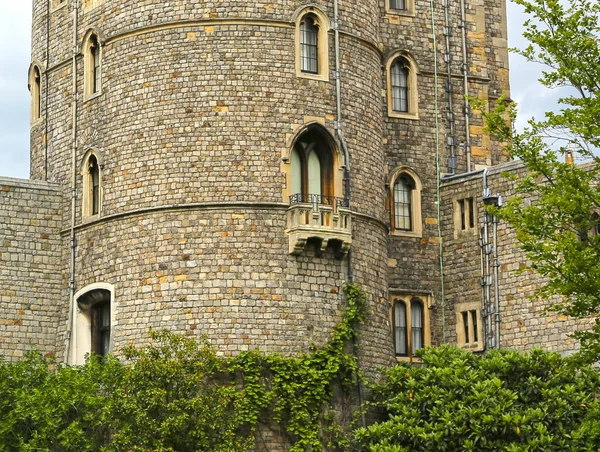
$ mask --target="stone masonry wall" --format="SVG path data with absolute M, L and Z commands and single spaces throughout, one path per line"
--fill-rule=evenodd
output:
M 590 325 L 591 320 L 586 319 L 578 320 L 543 312 L 550 304 L 549 300 L 529 299 L 545 281 L 532 271 L 522 272 L 527 263 L 523 252 L 519 249 L 515 231 L 504 222 L 499 222 L 498 228 L 499 284 L 499 301 L 501 320 L 500 347 L 521 350 L 529 350 L 536 347 L 568 354 L 577 349 L 577 341 L 568 337 L 569 333 Z M 445 183 L 443 189 L 444 258 L 446 271 L 447 333 L 450 342 L 456 342 L 456 317 L 454 308 L 457 302 L 481 301 L 482 297 L 480 282 L 481 270 L 479 239 L 479 228 L 483 226 L 485 212 L 482 203 L 483 184 L 481 173 Z M 501 194 L 505 201 L 515 195 L 515 186 L 526 170 L 520 162 L 510 162 L 489 169 L 488 182 L 493 194 Z M 477 226 L 474 232 L 455 231 L 453 219 L 453 200 L 472 196 L 477 200 Z M 518 178 L 514 180 L 504 177 L 502 172 L 509 172 Z M 493 238 L 492 227 L 490 223 L 490 244 Z M 492 288 L 492 302 L 494 292 Z
M 56 331 L 60 313 L 60 307 L 56 302 L 60 297 L 62 284 L 61 277 L 60 244 L 61 240 L 59 232 L 62 197 L 60 188 L 52 184 L 8 178 L 0 178 L 0 354 L 9 360 L 21 358 L 27 350 L 36 349 L 49 356 L 56 354 L 57 338 Z

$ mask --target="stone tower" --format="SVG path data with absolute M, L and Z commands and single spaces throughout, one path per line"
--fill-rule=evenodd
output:
M 31 177 L 63 190 L 57 233 L 62 245 L 54 274 L 58 291 L 43 302 L 49 309 L 58 356 L 79 363 L 86 352 L 116 350 L 130 342 L 143 342 L 148 329 L 166 328 L 188 335 L 206 334 L 223 354 L 256 348 L 268 352 L 294 353 L 325 342 L 344 309 L 342 285 L 350 280 L 361 285 L 369 295 L 371 316 L 364 328 L 360 350 L 362 364 L 367 367 L 392 363 L 396 354 L 410 356 L 417 343 L 440 343 L 444 313 L 440 305 L 438 181 L 442 173 L 468 171 L 505 160 L 494 143 L 482 133 L 480 120 L 463 106 L 465 92 L 493 101 L 508 89 L 504 0 L 479 0 L 457 3 L 414 0 L 275 0 L 268 2 L 212 1 L 34 0 L 32 60 L 29 81 L 32 93 Z M 417 303 L 404 350 L 398 344 L 399 324 L 389 294 Z

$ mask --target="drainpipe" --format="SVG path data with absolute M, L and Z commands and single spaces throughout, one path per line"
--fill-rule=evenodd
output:
M 44 111 L 45 117 L 44 124 L 45 122 L 44 143 L 45 148 L 44 165 L 44 180 L 48 181 L 48 132 L 48 103 L 49 97 L 48 93 L 49 89 L 49 71 L 50 60 L 49 56 L 50 48 L 50 18 L 51 0 L 47 0 L 46 36 L 46 56 L 45 79 L 45 89 L 44 96 L 45 100 Z
M 70 292 L 67 330 L 65 340 L 65 351 L 64 362 L 68 363 L 71 350 L 71 339 L 73 326 L 75 295 L 75 257 L 76 247 L 75 232 L 76 210 L 76 179 L 77 133 L 77 58 L 78 53 L 77 32 L 78 8 L 78 0 L 73 1 L 73 24 L 72 47 L 72 104 L 71 108 L 72 112 L 72 160 L 71 197 L 70 259 L 70 269 L 69 284 Z
M 350 201 L 351 197 L 350 172 L 350 163 L 349 152 L 343 135 L 342 126 L 342 119 L 341 96 L 342 92 L 341 79 L 340 45 L 339 22 L 339 0 L 334 0 L 334 15 L 333 26 L 335 42 L 335 69 L 336 91 L 336 121 L 334 126 L 337 137 L 341 145 L 344 156 L 345 163 L 344 172 L 344 185 L 346 197 Z M 348 283 L 352 284 L 354 280 L 353 274 L 352 257 L 352 248 L 347 253 L 347 277 Z M 357 377 L 356 387 L 359 406 L 363 404 L 363 399 L 362 387 L 359 379 Z M 353 351 L 356 358 L 358 368 L 361 368 L 359 352 L 358 354 L 356 341 L 353 338 L 352 343 Z M 366 428 L 366 419 L 364 413 L 361 413 L 361 425 Z
M 493 232 L 494 238 L 493 253 L 494 259 L 493 263 L 494 269 L 494 293 L 495 311 L 494 315 L 495 325 L 495 344 L 496 348 L 500 348 L 500 325 L 499 294 L 499 271 L 498 242 L 498 215 L 493 215 Z M 501 198 L 499 198 L 499 205 L 501 205 Z
M 491 289 L 490 256 L 491 252 L 489 240 L 489 215 L 486 211 L 483 230 L 481 241 L 483 264 L 482 288 L 484 301 L 483 304 L 483 316 L 485 317 L 486 333 L 486 348 L 490 349 L 495 347 L 495 338 L 493 330 L 493 307 L 491 301 Z M 487 167 L 482 173 L 483 189 L 483 200 L 488 199 L 491 194 L 488 184 L 487 176 L 489 175 Z
M 466 157 L 467 172 L 471 172 L 471 148 L 470 125 L 470 106 L 467 96 L 469 95 L 468 78 L 469 67 L 468 62 L 466 27 L 466 13 L 465 0 L 460 0 L 461 22 L 459 27 L 461 30 L 462 52 L 462 63 L 461 68 L 463 75 L 463 81 L 464 101 L 463 110 L 465 125 L 465 140 L 464 149 Z

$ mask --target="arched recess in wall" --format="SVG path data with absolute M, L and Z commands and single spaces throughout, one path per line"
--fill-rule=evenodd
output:
M 32 124 L 41 118 L 41 109 L 42 105 L 41 98 L 41 80 L 42 68 L 41 64 L 36 61 L 31 63 L 28 74 L 28 87 L 30 91 L 31 98 L 30 107 L 30 119 Z
M 102 42 L 100 33 L 93 29 L 89 29 L 86 33 L 82 42 L 82 51 L 84 62 L 84 74 L 83 78 L 84 86 L 84 99 L 89 99 L 97 96 L 101 94 L 102 90 Z
M 74 314 L 71 336 L 69 363 L 79 365 L 84 364 L 86 354 L 93 353 L 103 356 L 107 354 L 112 350 L 114 341 L 113 337 L 115 321 L 115 293 L 113 285 L 105 283 L 94 283 L 83 288 L 75 294 L 73 310 Z
M 96 218 L 101 214 L 103 198 L 103 181 L 102 168 L 100 156 L 98 151 L 94 149 L 89 149 L 82 160 L 80 171 L 82 185 L 82 219 L 92 219 Z
M 332 135 L 325 127 L 318 123 L 309 123 L 298 130 L 292 139 L 288 153 L 284 160 L 284 171 L 286 175 L 286 188 L 284 192 L 284 201 L 293 204 L 301 202 L 307 202 L 321 204 L 331 204 L 335 202 L 335 198 L 339 199 L 344 197 L 342 186 L 343 170 L 340 166 L 340 154 L 338 145 Z
M 387 104 L 388 116 L 392 117 L 408 119 L 418 119 L 419 113 L 418 76 L 419 70 L 415 61 L 409 53 L 404 51 L 394 51 L 386 60 L 386 80 Z
M 326 14 L 317 5 L 308 5 L 300 8 L 294 13 L 293 18 L 295 25 L 295 49 L 296 75 L 299 77 L 310 78 L 325 81 L 329 81 L 329 39 L 328 34 L 331 27 L 330 22 Z
M 417 174 L 411 168 L 404 166 L 399 166 L 391 172 L 388 181 L 388 203 L 390 214 L 390 231 L 392 235 L 418 237 L 422 237 L 422 217 L 421 206 L 422 184 Z

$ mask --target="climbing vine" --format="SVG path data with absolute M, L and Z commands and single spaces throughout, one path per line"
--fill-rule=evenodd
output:
M 251 449 L 264 431 L 270 429 L 280 432 L 291 451 L 319 450 L 340 451 L 349 449 L 348 436 L 339 422 L 334 400 L 352 391 L 359 377 L 357 361 L 350 344 L 356 340 L 358 326 L 365 320 L 367 303 L 364 293 L 357 286 L 347 285 L 344 289 L 348 306 L 340 323 L 336 326 L 328 343 L 322 347 L 313 347 L 305 354 L 289 357 L 249 351 L 230 358 L 219 357 L 206 338 L 196 340 L 164 331 L 150 332 L 151 345 L 143 348 L 128 347 L 123 350 L 126 364 L 111 356 L 100 362 L 95 357 L 82 366 L 61 366 L 34 353 L 14 365 L 0 361 L 0 450 L 99 451 L 204 451 L 239 452 Z

